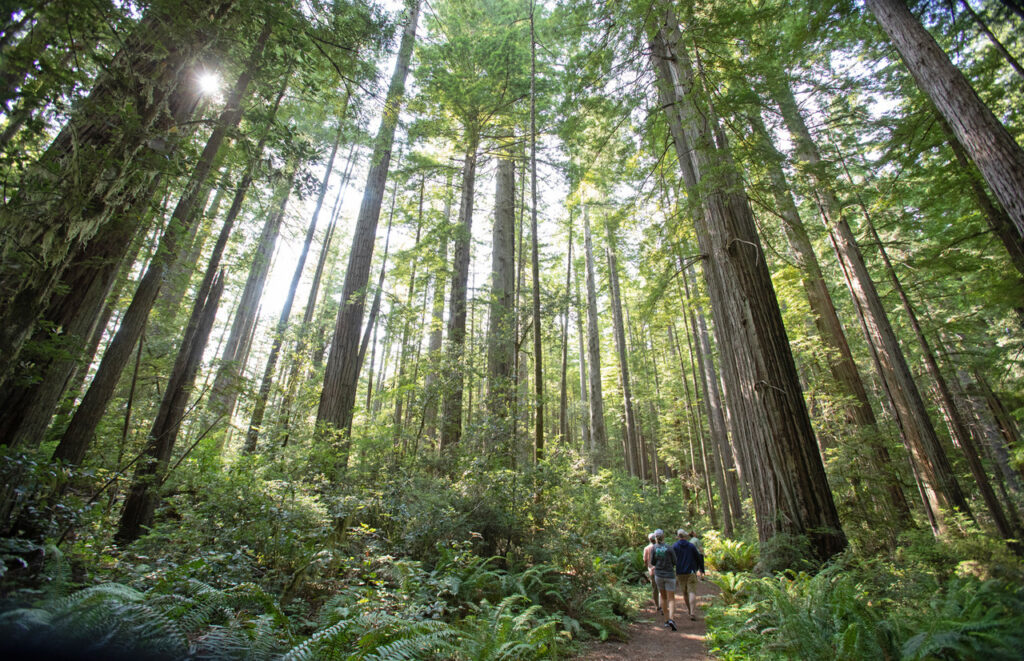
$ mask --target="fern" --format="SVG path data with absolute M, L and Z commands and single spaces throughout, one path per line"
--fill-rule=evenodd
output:
M 547 658 L 554 655 L 563 640 L 558 631 L 561 618 L 552 615 L 542 616 L 540 606 L 533 605 L 517 613 L 517 607 L 527 599 L 521 595 L 509 595 L 495 607 L 485 603 L 480 613 L 469 616 L 457 625 L 460 635 L 460 640 L 455 654 L 456 658 L 471 661 L 507 661 Z

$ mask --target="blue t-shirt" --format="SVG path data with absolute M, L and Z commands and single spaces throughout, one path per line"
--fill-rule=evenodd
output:
M 688 541 L 684 540 L 678 540 L 673 544 L 672 549 L 676 558 L 676 574 L 689 574 L 696 573 L 699 568 L 699 555 L 695 546 Z

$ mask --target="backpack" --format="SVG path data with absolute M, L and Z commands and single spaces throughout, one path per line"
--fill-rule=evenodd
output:
M 670 571 L 675 572 L 675 564 L 669 551 L 669 548 L 664 544 L 659 544 L 652 550 L 652 560 L 656 571 L 661 571 L 666 572 Z

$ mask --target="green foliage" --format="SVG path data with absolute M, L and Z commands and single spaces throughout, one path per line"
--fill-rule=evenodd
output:
M 493 606 L 485 602 L 479 610 L 465 618 L 458 627 L 460 640 L 456 658 L 468 661 L 505 661 L 549 658 L 556 655 L 561 645 L 568 641 L 559 631 L 560 618 L 552 614 L 545 615 L 540 606 L 535 604 L 521 608 L 528 600 L 524 595 L 512 594 Z
M 720 572 L 745 572 L 753 569 L 758 560 L 758 544 L 754 542 L 748 542 L 720 537 L 716 535 L 708 535 L 705 539 L 705 546 L 706 564 Z
M 818 573 L 794 572 L 758 578 L 748 574 L 722 574 L 714 579 L 723 590 L 707 613 L 709 649 L 721 658 L 827 658 L 844 659 L 885 658 L 895 659 L 1012 658 L 1019 653 L 1024 622 L 1024 592 L 1018 578 L 950 577 L 949 569 L 957 562 L 947 563 L 943 572 L 935 561 L 938 556 L 949 558 L 955 546 L 932 541 L 928 554 L 923 540 L 916 540 L 894 565 L 879 560 L 859 562 L 848 553 Z M 961 564 L 977 561 L 960 555 Z

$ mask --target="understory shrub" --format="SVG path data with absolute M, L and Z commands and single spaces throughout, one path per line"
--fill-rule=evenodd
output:
M 935 558 L 949 554 L 957 545 L 932 541 L 930 547 L 917 539 L 897 555 L 905 560 L 894 565 L 882 560 L 858 560 L 848 551 L 816 574 L 791 571 L 761 578 L 748 573 L 723 573 L 713 579 L 723 590 L 707 610 L 708 644 L 710 652 L 723 659 L 790 659 L 794 658 L 863 659 L 1016 659 L 1024 647 L 1024 591 L 1020 579 L 1020 563 L 1016 564 L 1016 577 L 981 578 L 962 571 L 960 577 L 950 572 L 958 563 L 947 563 L 940 573 Z M 975 547 L 990 550 L 988 545 L 975 542 Z

